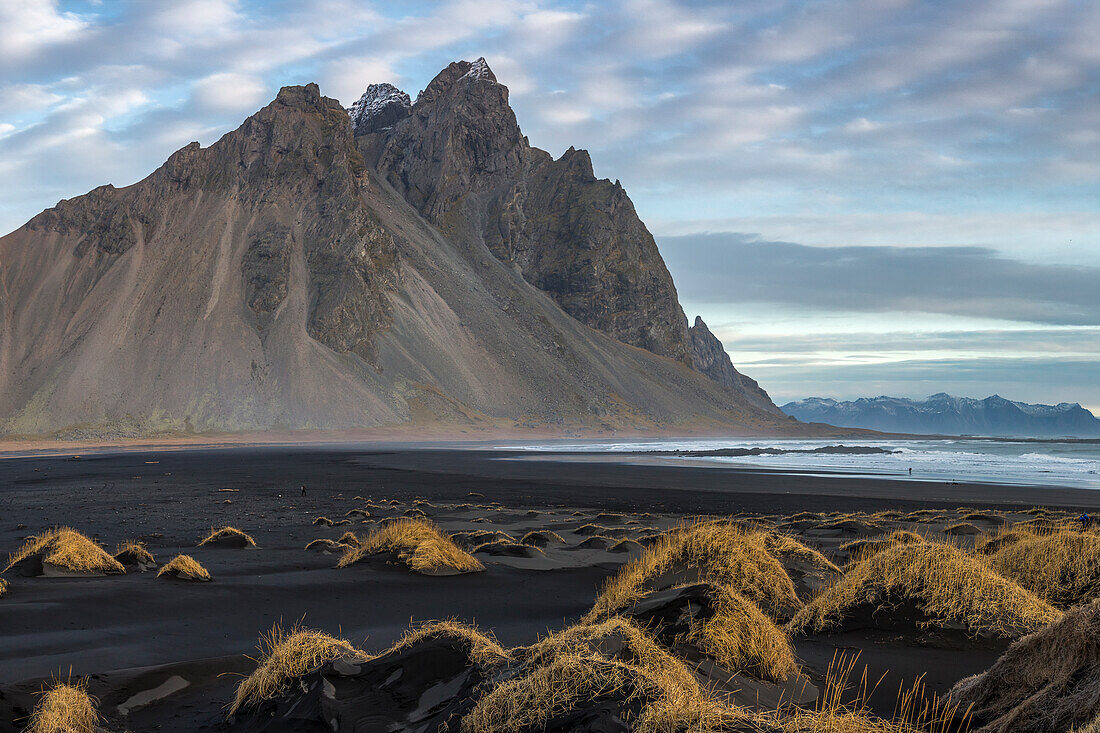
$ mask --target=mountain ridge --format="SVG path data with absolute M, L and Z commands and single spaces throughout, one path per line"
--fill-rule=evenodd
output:
M 209 147 L 187 144 L 141 182 L 119 189 L 109 185 L 58 203 L 0 241 L 0 434 L 56 434 L 70 429 L 137 436 L 164 431 L 343 429 L 409 424 L 646 430 L 661 429 L 779 431 L 795 429 L 792 422 L 740 388 L 712 380 L 694 367 L 687 324 L 664 263 L 621 187 L 593 176 L 587 154 L 572 150 L 557 160 L 527 144 L 488 65 L 458 61 L 439 74 L 407 111 L 397 88 L 384 90 L 387 125 L 368 113 L 353 122 L 338 101 L 322 96 L 316 84 L 282 88 L 275 100 Z M 544 250 L 539 257 L 502 257 L 500 231 L 510 231 Z M 548 220 L 508 202 L 548 202 Z
M 1078 403 L 1060 403 L 1056 405 L 1032 404 L 1009 400 L 995 394 L 983 399 L 956 397 L 940 392 L 921 400 L 883 396 L 845 401 L 814 397 L 788 403 L 779 407 L 783 412 L 805 422 L 823 422 L 842 427 L 864 428 L 888 432 L 1028 437 L 1100 437 L 1100 420 Z

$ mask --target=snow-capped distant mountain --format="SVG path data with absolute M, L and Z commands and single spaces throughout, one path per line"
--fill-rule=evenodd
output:
M 1077 403 L 1060 403 L 1056 405 L 1031 404 L 1013 401 L 995 395 L 982 399 L 953 397 L 945 393 L 938 393 L 922 401 L 884 396 L 845 401 L 814 397 L 781 405 L 782 411 L 804 422 L 819 422 L 845 427 L 857 427 L 893 432 L 937 434 L 1030 437 L 1100 437 L 1100 419 Z

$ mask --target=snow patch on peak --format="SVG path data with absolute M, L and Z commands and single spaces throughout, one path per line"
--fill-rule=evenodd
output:
M 361 97 L 348 109 L 351 125 L 357 134 L 363 134 L 391 126 L 397 121 L 408 114 L 412 104 L 408 94 L 389 83 L 370 84 Z
M 496 80 L 495 76 L 489 67 L 485 57 L 479 57 L 476 61 L 472 62 L 469 69 L 461 78 L 466 79 L 466 78 L 478 80 L 487 80 L 495 82 Z

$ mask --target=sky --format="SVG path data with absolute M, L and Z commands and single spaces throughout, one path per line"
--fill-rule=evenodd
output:
M 450 60 L 485 57 L 503 84 L 529 141 L 557 156 L 571 146 L 590 150 L 597 176 L 620 180 L 657 240 L 690 319 L 700 314 L 724 343 L 738 369 L 758 379 L 778 403 L 809 396 L 926 396 L 935 392 L 1040 402 L 1079 402 L 1100 413 L 1100 5 L 1091 0 L 806 0 L 531 2 L 520 0 L 405 2 L 190 0 L 121 2 L 0 0 L 0 232 L 12 231 L 43 208 L 104 183 L 133 184 L 193 139 L 207 146 L 273 98 L 280 86 L 316 81 L 323 92 L 349 106 L 371 82 L 391 81 L 414 96 Z

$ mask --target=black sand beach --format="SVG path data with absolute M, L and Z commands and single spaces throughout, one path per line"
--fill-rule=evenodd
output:
M 11 579 L 12 589 L 0 603 L 0 730 L 14 730 L 41 678 L 58 674 L 91 675 L 91 691 L 112 706 L 179 675 L 189 688 L 130 715 L 132 730 L 196 730 L 219 727 L 237 678 L 217 675 L 250 671 L 258 635 L 276 623 L 304 622 L 376 650 L 388 646 L 413 621 L 453 617 L 491 630 L 506 645 L 528 643 L 588 611 L 601 584 L 632 556 L 571 547 L 547 553 L 546 559 L 487 558 L 484 574 L 429 578 L 394 568 L 335 568 L 336 556 L 303 551 L 309 541 L 369 529 L 357 516 L 333 528 L 311 524 L 321 515 L 339 521 L 366 499 L 395 501 L 390 516 L 419 508 L 448 531 L 551 529 L 580 542 L 571 531 L 607 512 L 623 513 L 621 536 L 666 528 L 688 516 L 935 509 L 1020 510 L 1039 503 L 1074 511 L 1092 506 L 1093 492 L 1072 489 L 941 484 L 834 476 L 785 475 L 766 471 L 584 460 L 501 451 L 342 445 L 137 451 L 0 459 L 0 549 L 12 553 L 26 537 L 56 525 L 71 525 L 110 548 L 128 539 L 142 539 L 161 562 L 180 552 L 191 554 L 209 569 L 216 582 L 201 585 L 154 579 L 151 572 L 99 578 Z M 876 704 L 889 713 L 899 684 L 926 673 L 930 691 L 942 693 L 961 677 L 986 669 L 1006 645 L 958 638 L 925 638 L 917 644 L 888 632 L 818 637 L 795 648 L 812 675 L 821 675 L 836 650 L 860 651 L 871 675 L 893 674 Z M 259 547 L 242 551 L 195 546 L 211 527 L 236 526 L 253 535 Z

